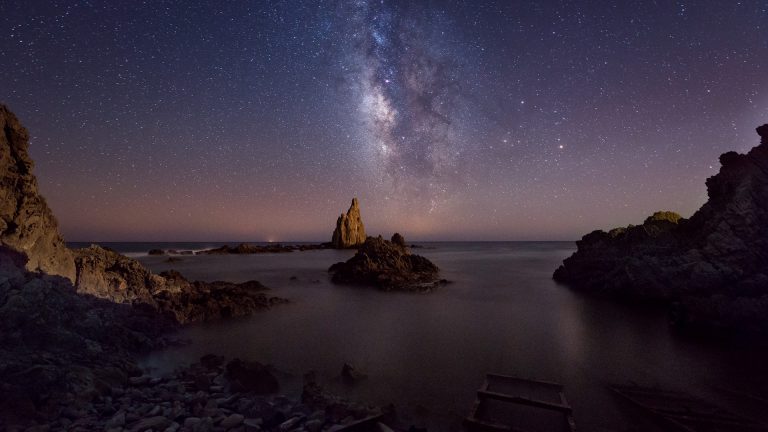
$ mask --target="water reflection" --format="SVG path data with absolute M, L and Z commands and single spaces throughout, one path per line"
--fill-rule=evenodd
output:
M 338 392 L 379 404 L 394 403 L 399 406 L 419 409 L 406 411 L 415 420 L 443 430 L 458 427 L 460 418 L 466 414 L 485 373 L 494 372 L 564 383 L 580 430 L 655 430 L 606 391 L 606 384 L 632 381 L 649 385 L 657 384 L 723 400 L 719 387 L 766 395 L 765 350 L 749 347 L 725 349 L 722 345 L 677 337 L 668 330 L 664 314 L 586 298 L 553 283 L 551 273 L 574 248 L 571 243 L 443 243 L 415 251 L 433 260 L 452 283 L 429 295 L 388 293 L 331 285 L 326 270 L 330 264 L 348 258 L 352 252 L 327 250 L 275 255 L 185 257 L 180 263 L 167 264 L 162 257 L 141 258 L 155 272 L 173 267 L 192 279 L 242 281 L 256 278 L 274 289 L 276 294 L 294 300 L 293 304 L 237 322 L 188 328 L 183 333 L 193 344 L 150 356 L 145 363 L 162 370 L 211 352 L 271 363 L 298 376 L 311 369 L 317 370 Z M 345 361 L 370 376 L 360 385 L 350 389 L 333 383 Z M 298 380 L 289 384 L 289 391 L 298 391 Z

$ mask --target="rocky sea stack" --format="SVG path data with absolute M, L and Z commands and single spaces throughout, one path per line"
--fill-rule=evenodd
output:
M 366 237 L 365 228 L 361 218 L 359 204 L 357 198 L 353 198 L 351 205 L 346 214 L 341 214 L 337 220 L 335 229 L 332 236 L 332 246 L 339 249 L 354 248 L 362 244 L 366 241 Z
M 666 302 L 672 305 L 671 319 L 678 324 L 700 327 L 728 328 L 768 333 L 768 124 L 756 128 L 762 143 L 744 155 L 731 151 L 720 156 L 722 166 L 718 174 L 706 181 L 709 199 L 689 220 L 670 212 L 660 212 L 647 219 L 642 225 L 590 233 L 577 242 L 578 249 L 554 274 L 554 279 L 578 290 L 615 297 Z
M 411 254 L 402 235 L 395 233 L 390 242 L 380 237 L 368 237 L 358 249 L 357 253 L 347 261 L 337 263 L 330 267 L 329 271 L 333 273 L 332 281 L 336 283 L 373 286 L 383 290 L 390 291 L 396 290 L 403 291 L 429 292 L 440 284 L 438 267 L 422 256 Z

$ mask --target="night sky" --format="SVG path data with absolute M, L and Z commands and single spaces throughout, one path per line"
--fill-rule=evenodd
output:
M 64 236 L 71 241 L 329 240 L 336 218 L 357 195 L 368 234 L 401 232 L 411 240 L 573 240 L 594 229 L 638 223 L 655 210 L 667 209 L 689 216 L 706 200 L 705 179 L 718 171 L 718 155 L 728 150 L 745 151 L 759 142 L 753 128 L 768 121 L 768 1 L 633 1 L 629 2 L 417 1 L 97 1 L 0 1 L 0 97 L 32 132 L 31 150 L 42 192 L 58 217 Z

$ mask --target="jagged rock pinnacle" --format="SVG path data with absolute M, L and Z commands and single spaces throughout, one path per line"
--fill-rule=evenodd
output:
M 346 214 L 341 214 L 337 220 L 336 227 L 333 233 L 332 240 L 333 247 L 338 248 L 350 248 L 358 246 L 364 243 L 366 238 L 365 228 L 361 218 L 359 204 L 357 198 L 353 198 L 351 205 Z

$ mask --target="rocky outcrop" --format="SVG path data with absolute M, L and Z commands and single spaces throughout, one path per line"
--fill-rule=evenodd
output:
M 180 273 L 173 271 L 160 273 L 165 282 L 155 291 L 153 298 L 157 303 L 158 309 L 180 323 L 217 321 L 222 319 L 242 317 L 252 314 L 256 311 L 268 309 L 275 305 L 287 303 L 286 299 L 267 295 L 268 288 L 257 281 L 253 280 L 241 283 L 234 283 L 223 281 L 206 282 L 200 281 L 189 282 Z
M 567 284 L 575 289 L 617 297 L 660 301 L 674 304 L 674 320 L 682 324 L 745 328 L 768 332 L 768 192 L 768 124 L 757 128 L 762 143 L 746 154 L 726 153 L 720 157 L 721 167 L 719 173 L 706 181 L 709 199 L 688 221 L 672 213 L 657 213 L 639 226 L 590 233 L 577 242 L 577 250 L 554 274 L 555 280 Z
M 93 245 L 87 248 L 73 250 L 77 269 L 76 287 L 78 292 L 120 303 L 148 305 L 179 323 L 199 322 L 243 316 L 286 302 L 286 300 L 265 295 L 268 288 L 256 281 L 248 281 L 243 283 L 188 281 L 180 273 L 173 271 L 165 272 L 158 275 L 150 272 L 137 261 L 110 250 Z
M 335 248 L 343 249 L 346 248 L 354 248 L 362 244 L 366 241 L 366 237 L 365 228 L 361 218 L 359 204 L 357 198 L 353 198 L 351 205 L 346 214 L 341 214 L 337 220 L 336 227 L 333 233 L 331 244 Z
M 25 268 L 29 271 L 64 277 L 76 287 L 77 292 L 118 303 L 141 304 L 151 307 L 181 323 L 210 320 L 222 317 L 239 316 L 280 303 L 281 299 L 267 297 L 263 292 L 266 288 L 252 280 L 243 284 L 190 282 L 177 274 L 167 275 L 153 275 L 137 261 L 97 246 L 74 250 L 68 249 L 58 231 L 56 219 L 38 190 L 36 178 L 32 172 L 33 163 L 28 154 L 28 132 L 5 106 L 0 105 L 0 124 L 3 132 L 0 136 L 0 232 L 0 246 L 24 256 Z M 165 252 L 154 249 L 155 254 Z
M 329 243 L 308 244 L 288 245 L 283 245 L 279 243 L 264 245 L 255 245 L 247 243 L 242 243 L 234 247 L 226 245 L 216 248 L 209 249 L 197 252 L 196 254 L 201 255 L 241 254 L 281 253 L 288 253 L 296 251 L 303 251 L 325 249 L 330 247 Z
M 373 286 L 386 291 L 396 290 L 428 292 L 439 285 L 439 268 L 424 257 L 410 253 L 402 236 L 396 234 L 391 242 L 380 237 L 368 237 L 364 243 L 359 247 L 357 253 L 347 261 L 337 263 L 330 267 L 329 271 L 333 273 L 332 279 L 333 283 Z
M 0 190 L 0 244 L 27 256 L 26 269 L 53 275 L 59 275 L 74 281 L 75 277 L 75 268 L 73 259 L 58 231 L 57 221 L 45 200 L 39 193 L 36 179 L 32 171 L 34 164 L 28 153 L 29 132 L 22 126 L 15 115 L 5 106 L 0 104 Z

